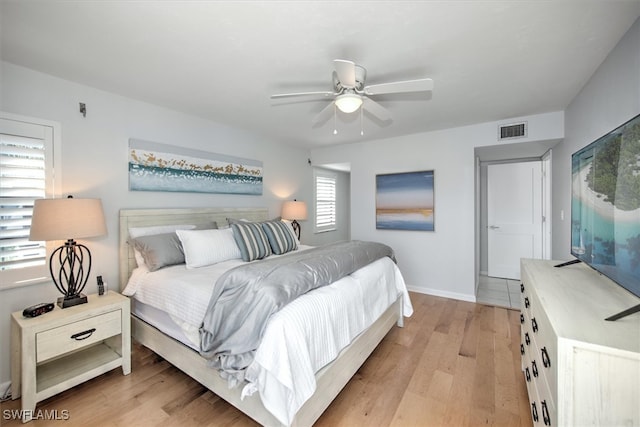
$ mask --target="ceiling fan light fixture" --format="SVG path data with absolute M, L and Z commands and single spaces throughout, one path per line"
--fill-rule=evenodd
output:
M 360 108 L 363 102 L 362 98 L 360 95 L 352 93 L 346 93 L 336 97 L 335 104 L 340 111 L 348 114 L 354 112 Z

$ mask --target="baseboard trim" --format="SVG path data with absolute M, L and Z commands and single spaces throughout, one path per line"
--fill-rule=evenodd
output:
M 4 401 L 9 399 L 11 396 L 11 381 L 5 381 L 7 382 L 0 383 L 0 401 Z
M 440 289 L 427 288 L 421 287 L 416 287 L 407 285 L 407 289 L 412 292 L 415 292 L 435 296 L 475 303 L 476 301 L 476 296 L 472 295 L 459 293 L 444 291 Z

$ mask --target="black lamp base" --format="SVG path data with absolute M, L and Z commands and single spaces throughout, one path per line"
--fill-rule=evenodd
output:
M 57 305 L 61 308 L 66 308 L 86 303 L 88 302 L 87 296 L 80 294 L 70 296 L 60 297 L 57 300 Z

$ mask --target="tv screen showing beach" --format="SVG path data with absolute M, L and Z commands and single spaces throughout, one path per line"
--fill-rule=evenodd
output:
M 634 294 L 640 297 L 640 115 L 572 155 L 571 254 L 608 277 Z

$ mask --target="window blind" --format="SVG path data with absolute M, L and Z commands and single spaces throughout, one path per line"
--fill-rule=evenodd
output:
M 29 267 L 45 264 L 46 250 L 44 242 L 28 241 L 34 200 L 40 198 L 44 198 L 46 193 L 46 170 L 45 153 L 46 145 L 43 139 L 4 134 L 0 134 L 0 270 L 5 270 Z
M 316 209 L 315 216 L 315 228 L 317 232 L 334 230 L 336 225 L 336 180 L 335 176 L 323 175 L 317 174 L 315 180 L 315 205 Z

